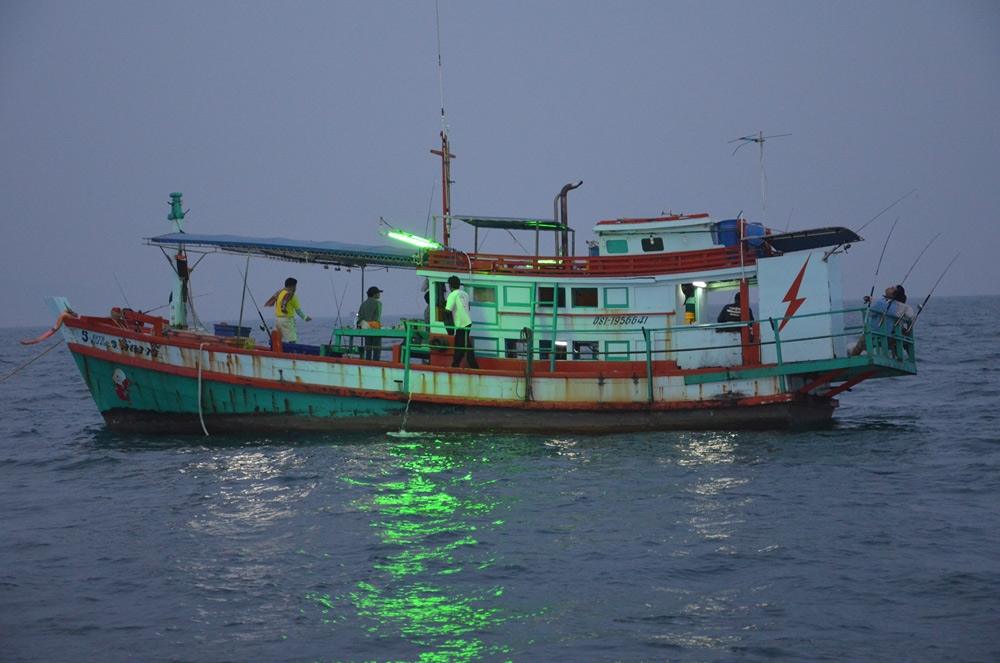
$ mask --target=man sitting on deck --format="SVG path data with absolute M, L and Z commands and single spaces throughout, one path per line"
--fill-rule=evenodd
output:
M 890 351 L 893 355 L 897 354 L 895 341 L 891 337 L 899 334 L 910 335 L 910 322 L 914 317 L 914 311 L 906 302 L 906 293 L 902 285 L 887 287 L 881 300 L 872 305 L 870 296 L 864 296 L 865 303 L 870 305 L 868 316 L 870 330 L 877 336 L 872 340 L 877 344 L 882 342 L 877 340 L 884 336 L 888 336 L 887 344 Z M 865 339 L 863 335 L 849 351 L 849 356 L 856 356 L 866 351 Z M 912 348 L 907 342 L 906 353 L 912 355 Z

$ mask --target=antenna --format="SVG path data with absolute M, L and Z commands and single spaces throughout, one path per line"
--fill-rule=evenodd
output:
M 442 173 L 442 241 L 444 246 L 448 248 L 450 241 L 451 204 L 450 187 L 452 183 L 450 179 L 450 162 L 456 155 L 450 153 L 448 133 L 448 127 L 446 119 L 443 88 L 443 64 L 441 52 L 441 37 L 439 4 L 437 0 L 435 4 L 437 31 L 438 61 L 439 84 L 441 101 L 441 119 L 442 127 L 440 132 L 441 144 L 441 150 L 431 150 L 431 153 L 441 157 Z
M 439 1 L 435 0 L 435 5 L 437 44 L 437 57 L 439 80 L 440 104 L 441 126 L 441 130 L 446 136 L 448 132 L 445 109 L 443 81 L 443 64 L 441 42 L 440 15 L 439 8 Z
M 766 220 L 766 193 L 767 183 L 764 162 L 764 143 L 768 140 L 773 138 L 790 136 L 792 133 L 786 133 L 770 135 L 765 136 L 762 131 L 758 131 L 756 135 L 749 135 L 740 137 L 727 142 L 730 144 L 740 142 L 732 153 L 734 157 L 739 149 L 750 143 L 757 143 L 759 147 L 759 163 L 761 182 L 762 215 Z

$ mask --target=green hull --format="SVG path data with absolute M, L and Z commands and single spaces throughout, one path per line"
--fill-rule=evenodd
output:
M 375 398 L 317 394 L 224 383 L 207 380 L 201 381 L 201 405 L 199 409 L 199 383 L 197 379 L 117 363 L 80 354 L 72 354 L 101 413 L 111 422 L 113 418 L 135 420 L 139 413 L 146 413 L 152 418 L 165 415 L 176 421 L 179 415 L 194 415 L 196 421 L 200 413 L 205 418 L 278 415 L 285 417 L 303 417 L 321 419 L 372 418 L 390 415 L 402 416 L 406 403 Z
M 116 430 L 168 433 L 202 433 L 203 427 L 212 433 L 279 431 L 387 431 L 403 428 L 413 431 L 477 431 L 595 433 L 659 430 L 729 429 L 778 429 L 828 425 L 835 405 L 823 399 L 742 407 L 731 405 L 662 411 L 637 411 L 624 414 L 615 410 L 591 411 L 549 409 L 542 411 L 485 405 L 465 406 L 413 402 L 408 409 L 404 401 L 269 389 L 207 380 L 201 383 L 201 413 L 198 407 L 198 380 L 73 353 L 78 366 L 108 426 Z

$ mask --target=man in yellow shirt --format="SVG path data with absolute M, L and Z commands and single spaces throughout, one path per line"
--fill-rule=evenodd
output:
M 280 330 L 282 337 L 282 342 L 295 344 L 298 340 L 295 316 L 297 315 L 307 322 L 312 318 L 303 312 L 296 294 L 297 280 L 290 277 L 285 280 L 285 287 L 277 293 L 268 301 L 267 305 L 275 305 L 276 327 Z

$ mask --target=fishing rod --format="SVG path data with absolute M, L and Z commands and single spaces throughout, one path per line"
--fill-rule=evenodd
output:
M 920 259 L 941 234 L 939 233 L 933 237 L 918 255 L 916 259 L 911 266 L 904 276 L 899 285 L 904 285 L 906 280 Z
M 915 187 L 879 212 L 855 231 L 856 234 L 860 234 L 862 230 L 876 220 L 883 214 L 903 200 L 917 191 Z M 830 256 L 838 252 L 839 249 L 846 244 L 840 243 L 824 253 L 823 261 L 826 262 Z M 849 246 L 848 244 L 844 250 L 846 251 Z
M 266 332 L 270 336 L 271 331 L 253 295 L 251 290 L 248 288 L 246 291 L 250 297 L 253 304 L 259 316 L 262 323 L 262 330 Z M 244 272 L 237 266 L 236 268 L 241 276 L 245 278 Z
M 918 189 L 914 188 L 896 200 L 878 213 L 854 232 L 859 233 L 866 227 L 879 218 L 883 214 L 902 201 L 917 191 Z
M 345 279 L 343 291 L 338 300 L 336 289 L 334 285 L 332 277 L 328 273 L 328 276 L 335 304 L 337 308 L 337 315 L 336 324 L 339 328 L 341 324 L 342 312 L 342 306 L 346 298 L 346 294 L 349 284 L 349 280 Z
M 149 314 L 167 307 L 171 305 L 169 301 L 168 303 L 146 310 L 140 310 L 140 313 Z M 191 299 L 195 299 L 213 294 L 212 292 L 196 295 L 191 297 Z
M 890 239 L 894 229 L 901 218 L 897 217 L 893 223 L 883 245 L 881 253 L 875 272 L 870 292 L 867 298 L 867 302 L 869 305 L 873 296 L 876 285 L 877 279 L 884 256 Z
M 914 326 L 921 313 L 937 287 L 951 267 L 957 260 L 962 253 L 958 253 L 948 264 L 935 283 L 923 301 L 918 307 L 917 312 L 907 328 L 907 332 L 910 332 Z
M 131 310 L 131 307 L 122 285 L 116 273 L 113 271 L 113 276 L 116 283 L 122 296 L 127 308 Z
M 241 304 L 238 324 L 237 327 L 237 338 L 242 337 L 243 322 L 244 316 L 244 309 L 247 290 L 247 279 L 249 268 L 250 255 L 247 255 L 245 270 L 243 276 L 243 287 L 241 299 Z

